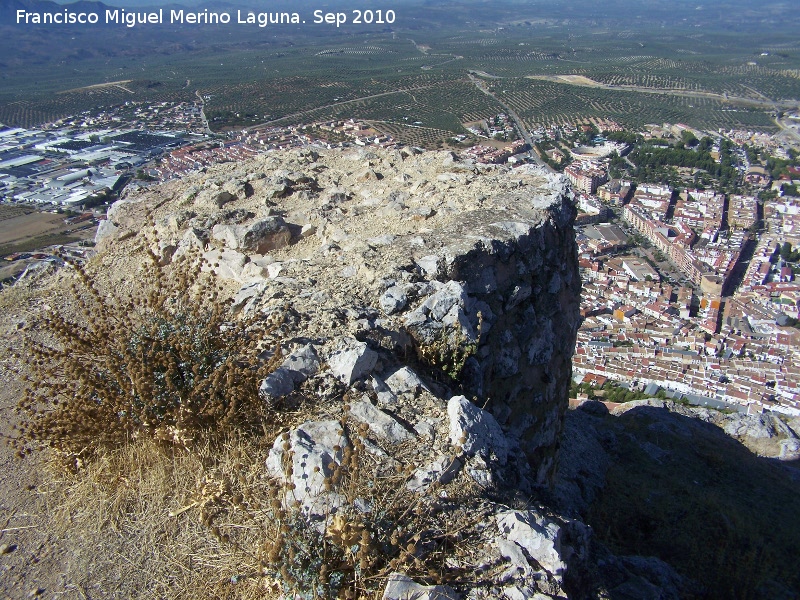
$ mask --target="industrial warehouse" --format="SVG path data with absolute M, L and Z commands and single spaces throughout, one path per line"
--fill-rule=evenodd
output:
M 45 131 L 16 128 L 0 131 L 0 200 L 70 207 L 84 205 L 119 191 L 132 177 L 137 168 L 161 154 L 181 147 L 188 142 L 181 134 L 166 132 L 154 133 L 139 131 L 104 131 L 78 132 L 53 130 Z

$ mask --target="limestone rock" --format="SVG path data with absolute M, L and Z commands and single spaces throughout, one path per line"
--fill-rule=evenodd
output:
M 342 449 L 348 445 L 348 441 L 343 435 L 339 421 L 310 421 L 304 423 L 289 434 L 286 441 L 282 435 L 276 439 L 266 461 L 266 468 L 270 476 L 286 481 L 286 470 L 289 474 L 288 481 L 294 485 L 294 489 L 290 491 L 291 497 L 299 501 L 308 514 L 315 516 L 325 516 L 342 501 L 336 494 L 323 492 L 324 479 L 332 475 L 331 465 L 333 461 L 342 462 Z M 288 441 L 289 451 L 294 452 L 289 465 L 284 465 L 284 460 L 289 458 L 284 446 Z
M 385 408 L 394 406 L 397 402 L 397 397 L 386 384 L 383 378 L 374 374 L 371 378 L 371 385 L 377 397 L 377 402 L 378 406 Z
M 228 181 L 223 184 L 223 192 L 230 194 L 231 198 L 226 201 L 232 201 L 238 198 L 249 198 L 255 193 L 251 183 L 244 179 L 235 178 Z
M 685 593 L 689 587 L 688 582 L 666 563 L 655 557 L 629 556 L 617 557 L 613 556 L 607 558 L 600 567 L 607 582 L 609 596 L 613 598 L 626 598 L 646 600 L 677 600 L 693 595 Z
M 259 388 L 259 396 L 265 401 L 268 406 L 272 405 L 275 399 L 288 395 L 295 389 L 295 383 L 289 371 L 285 369 L 279 368 L 267 376 L 262 382 Z
M 424 275 L 430 279 L 438 279 L 440 272 L 440 257 L 433 255 L 430 255 L 422 257 L 415 260 L 415 262 Z
M 313 345 L 308 344 L 289 354 L 281 366 L 292 373 L 292 377 L 296 383 L 302 382 L 313 375 L 318 371 L 320 365 L 320 361 Z
M 184 255 L 193 249 L 201 251 L 204 250 L 208 239 L 208 232 L 190 226 L 184 233 L 178 243 L 175 251 L 172 256 L 173 261 Z
M 407 489 L 416 492 L 423 492 L 433 483 L 447 484 L 457 476 L 463 466 L 462 460 L 448 456 L 441 456 L 430 463 L 416 470 L 406 485 Z
M 450 425 L 449 431 L 451 444 L 461 446 L 464 454 L 468 456 L 478 455 L 485 459 L 494 457 L 501 466 L 507 462 L 510 446 L 508 440 L 494 417 L 490 414 L 472 403 L 465 396 L 455 396 L 449 400 L 447 409 Z
M 584 549 L 577 549 L 564 543 L 565 535 L 563 525 L 533 510 L 521 511 L 511 510 L 496 514 L 496 521 L 500 534 L 496 541 L 499 547 L 504 548 L 510 554 L 508 545 L 503 543 L 502 540 L 513 542 L 518 546 L 543 569 L 549 574 L 557 579 L 561 580 L 567 568 L 567 562 L 577 553 L 583 553 Z M 526 560 L 524 565 L 518 565 L 523 569 L 529 566 Z M 583 542 L 588 544 L 588 538 L 584 536 Z
M 459 338 L 469 342 L 476 341 L 477 337 L 473 328 L 464 310 L 467 303 L 467 295 L 464 285 L 457 281 L 450 281 L 444 284 L 437 282 L 432 283 L 436 291 L 424 299 L 420 305 L 405 316 L 404 321 L 409 331 L 421 345 L 431 345 L 443 336 Z M 452 345 L 458 345 L 456 341 Z
M 94 239 L 95 245 L 100 247 L 102 249 L 108 242 L 117 238 L 120 233 L 120 228 L 112 222 L 109 218 L 100 221 Z
M 367 244 L 371 246 L 385 246 L 390 245 L 395 241 L 396 237 L 393 235 L 384 234 L 376 237 L 366 239 Z
M 413 439 L 414 435 L 395 419 L 371 404 L 368 400 L 359 400 L 351 403 L 350 414 L 357 420 L 368 425 L 370 430 L 379 438 L 391 444 L 399 443 L 408 440 Z
M 212 237 L 221 242 L 229 249 L 239 250 L 245 253 L 265 254 L 270 251 L 281 248 L 289 243 L 291 236 L 290 231 L 281 217 L 268 217 L 246 225 L 239 225 L 217 224 L 212 230 Z
M 328 203 L 339 204 L 347 201 L 351 195 L 346 189 L 339 187 L 334 187 L 326 190 L 321 194 L 320 199 L 323 203 Z
M 213 189 L 205 190 L 198 193 L 195 199 L 195 204 L 216 208 L 220 208 L 226 204 L 235 200 L 236 196 L 228 191 Z
M 280 183 L 271 187 L 266 191 L 265 195 L 268 200 L 273 199 L 278 199 L 286 197 L 292 194 L 293 188 L 287 183 Z
M 208 266 L 204 266 L 205 271 L 212 270 L 218 277 L 244 282 L 243 270 L 248 260 L 247 256 L 235 250 L 228 249 L 222 250 L 211 250 L 205 253 L 204 256 Z
M 379 300 L 380 307 L 386 315 L 391 315 L 401 311 L 405 308 L 408 302 L 408 286 L 402 285 L 394 285 L 386 290 Z
M 778 437 L 779 436 L 793 439 L 797 439 L 796 433 L 779 419 L 774 416 L 766 414 L 759 415 L 726 415 L 722 420 L 721 424 L 725 433 L 733 437 L 740 438 L 750 438 L 757 439 Z
M 406 393 L 415 393 L 422 389 L 429 389 L 414 371 L 408 367 L 404 366 L 397 369 L 385 378 L 385 385 L 390 389 L 393 394 L 398 395 Z
M 266 290 L 268 286 L 265 282 L 257 281 L 252 281 L 247 283 L 246 283 L 238 290 L 231 303 L 232 310 L 237 311 L 242 309 L 253 301 L 258 299 Z
M 251 260 L 244 265 L 241 274 L 241 278 L 243 281 L 258 280 L 268 279 L 269 275 L 267 268 L 266 268 Z
M 612 461 L 601 442 L 602 438 L 595 425 L 598 418 L 583 408 L 577 410 L 572 410 L 567 412 L 559 460 L 559 467 L 554 480 L 553 491 L 562 510 L 569 514 L 580 514 L 589 507 L 599 491 L 604 487 L 606 472 Z M 595 410 L 602 409 L 607 415 L 608 411 L 600 402 Z M 606 439 L 613 443 L 613 434 L 607 433 Z
M 376 365 L 378 358 L 377 353 L 368 347 L 366 343 L 351 338 L 344 340 L 338 349 L 328 358 L 328 364 L 333 374 L 346 385 L 350 385 L 356 381 L 369 375 Z
M 260 397 L 267 403 L 272 403 L 276 399 L 290 394 L 298 384 L 303 382 L 318 371 L 320 364 L 319 359 L 313 346 L 308 344 L 290 354 L 277 369 L 268 375 L 261 384 L 259 390 Z
M 431 586 L 424 586 L 415 582 L 410 578 L 403 574 L 394 572 L 389 575 L 386 587 L 381 600 L 460 600 L 462 596 L 456 593 L 453 589 L 448 586 L 443 585 Z

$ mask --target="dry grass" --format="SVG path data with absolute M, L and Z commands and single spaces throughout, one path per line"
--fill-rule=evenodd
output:
M 267 451 L 254 440 L 232 439 L 217 446 L 208 446 L 191 452 L 159 444 L 152 440 L 141 440 L 104 454 L 77 473 L 64 471 L 58 462 L 53 464 L 52 482 L 46 491 L 52 505 L 52 523 L 72 555 L 66 580 L 89 596 L 116 598 L 274 598 L 261 574 L 256 550 L 270 525 L 255 523 L 233 504 L 240 476 L 250 481 L 259 479 Z
M 426 583 L 466 581 L 475 576 L 452 565 L 473 550 L 470 527 L 483 518 L 468 499 L 474 491 L 460 482 L 421 495 L 408 492 L 404 485 L 413 463 L 399 464 L 393 472 L 377 475 L 378 461 L 360 452 L 359 433 L 347 426 L 353 449 L 347 455 L 350 467 L 340 469 L 340 476 L 331 478 L 332 489 L 347 496 L 347 505 L 331 518 L 324 533 L 308 524 L 291 500 L 287 484 L 267 476 L 264 465 L 274 437 L 235 436 L 188 451 L 146 438 L 103 453 L 77 473 L 63 469 L 62 461 L 51 462 L 49 484 L 38 492 L 47 497 L 53 527 L 71 556 L 65 578 L 78 597 L 139 598 L 203 598 L 272 599 L 288 591 L 300 593 L 302 598 L 379 598 L 387 575 L 396 569 Z M 352 501 L 359 498 L 374 509 L 366 514 L 355 509 Z

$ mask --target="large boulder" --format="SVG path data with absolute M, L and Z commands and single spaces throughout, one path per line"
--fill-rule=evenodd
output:
M 245 253 L 265 254 L 269 251 L 285 247 L 292 237 L 289 229 L 281 216 L 268 217 L 248 224 L 239 225 L 227 224 L 216 224 L 212 231 L 212 238 L 223 243 L 227 248 L 241 251 Z

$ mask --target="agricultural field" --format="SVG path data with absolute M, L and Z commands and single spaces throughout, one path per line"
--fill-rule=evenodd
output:
M 744 128 L 768 131 L 776 128 L 769 113 L 777 101 L 782 109 L 800 101 L 800 48 L 791 16 L 776 3 L 753 14 L 732 0 L 717 8 L 710 27 L 692 11 L 675 21 L 675 7 L 650 6 L 630 25 L 630 3 L 611 0 L 599 16 L 590 1 L 577 0 L 541 8 L 522 1 L 489 8 L 480 4 L 407 5 L 393 27 L 336 31 L 299 28 L 270 32 L 219 26 L 210 37 L 198 38 L 193 29 L 145 29 L 133 31 L 103 30 L 92 40 L 84 32 L 55 31 L 45 44 L 34 30 L 14 31 L 13 47 L 0 24 L 0 49 L 3 84 L 0 88 L 0 124 L 33 127 L 82 112 L 129 101 L 196 101 L 195 92 L 202 94 L 211 129 L 221 131 L 270 123 L 294 123 L 336 118 L 362 118 L 401 138 L 437 144 L 436 136 L 463 132 L 462 123 L 476 121 L 504 111 L 501 106 L 469 81 L 470 71 L 484 77 L 498 97 L 515 109 L 529 126 L 607 118 L 632 127 L 653 122 L 682 122 L 701 128 Z M 616 89 L 605 89 L 525 79 L 534 76 L 574 76 Z M 762 106 L 725 102 L 725 97 L 750 99 Z M 633 89 L 672 91 L 673 95 L 642 94 Z M 684 93 L 716 95 L 712 97 L 680 96 Z
M 300 120 L 319 121 L 348 118 L 355 118 L 374 122 L 377 128 L 402 140 L 413 139 L 413 143 L 418 144 L 421 138 L 430 139 L 433 131 L 441 131 L 441 136 L 435 138 L 434 142 L 464 131 L 462 123 L 486 119 L 503 110 L 499 103 L 481 92 L 468 80 L 439 75 L 423 75 L 397 83 L 410 87 L 391 92 L 380 92 L 372 97 L 340 102 L 327 106 L 306 111 L 301 115 L 293 114 L 281 120 L 286 124 Z
M 65 215 L 38 211 L 29 207 L 3 203 L 0 207 L 0 257 L 16 252 L 30 252 L 54 244 L 62 244 L 84 239 L 90 239 L 94 237 L 95 227 L 79 227 L 75 230 L 64 223 Z
M 46 233 L 64 229 L 64 215 L 44 213 L 13 205 L 0 205 L 0 247 L 27 238 L 36 237 Z
M 28 215 L 36 211 L 32 208 L 25 206 L 13 204 L 0 204 L 0 228 L 3 227 L 4 222 Z
M 390 135 L 395 139 L 405 144 L 414 146 L 430 148 L 441 146 L 444 139 L 452 136 L 454 132 L 450 131 L 420 126 L 406 125 L 383 121 L 369 121 L 369 124 L 378 130 Z
M 740 106 L 735 106 L 716 100 L 710 99 L 591 88 L 531 79 L 505 79 L 488 81 L 493 92 L 518 113 L 528 128 L 570 123 L 576 124 L 597 118 L 609 118 L 631 128 L 637 128 L 649 123 L 685 123 L 702 129 L 739 128 L 768 131 L 775 130 L 776 126 L 764 111 Z
M 206 113 L 213 126 L 215 122 L 219 125 L 232 121 L 259 122 L 300 119 L 307 120 L 306 114 L 330 114 L 330 118 L 340 118 L 344 115 L 360 118 L 370 118 L 369 108 L 381 97 L 389 98 L 386 105 L 391 106 L 395 101 L 390 97 L 408 94 L 414 96 L 426 89 L 449 85 L 457 80 L 449 74 L 435 73 L 414 74 L 406 77 L 376 78 L 342 70 L 332 70 L 316 76 L 299 76 L 269 79 L 204 89 L 203 94 L 211 97 L 206 104 Z M 361 112 L 352 114 L 348 111 L 357 109 Z M 390 117 L 382 113 L 378 117 Z

